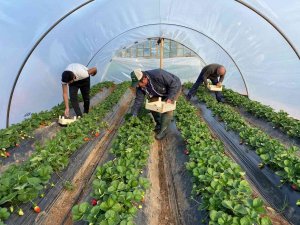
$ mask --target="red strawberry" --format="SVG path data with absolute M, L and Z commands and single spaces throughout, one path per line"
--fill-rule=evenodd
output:
M 98 137 L 100 134 L 101 133 L 97 132 L 93 135 L 96 137 Z
M 189 151 L 186 149 L 185 151 L 184 149 L 184 154 L 187 155 L 189 155 Z
M 297 191 L 298 189 L 297 185 L 296 184 L 292 184 L 291 187 L 293 190 Z
M 35 206 L 34 209 L 34 210 L 36 213 L 40 213 L 41 210 L 39 206 Z
M 89 139 L 90 138 L 86 137 L 85 136 L 84 141 L 88 142 L 86 141 L 89 141 Z
M 92 199 L 91 202 L 91 203 L 93 206 L 97 205 L 97 200 L 96 199 Z
M 5 152 L 6 157 L 10 157 L 10 153 L 9 152 Z

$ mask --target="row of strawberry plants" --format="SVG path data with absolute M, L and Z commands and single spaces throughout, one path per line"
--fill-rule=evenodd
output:
M 287 134 L 292 137 L 300 137 L 300 121 L 294 118 L 290 117 L 287 113 L 281 110 L 277 113 L 274 109 L 259 102 L 251 100 L 245 96 L 243 96 L 229 89 L 225 89 L 223 92 L 227 102 L 234 106 L 241 106 L 248 112 L 259 118 L 262 118 L 272 123 L 274 127 L 278 127 Z
M 134 117 L 129 118 L 119 130 L 118 134 L 110 151 L 117 157 L 113 160 L 109 161 L 103 165 L 98 167 L 93 182 L 92 200 L 91 205 L 87 202 L 82 203 L 73 207 L 72 212 L 74 221 L 83 220 L 87 221 L 91 224 L 112 225 L 118 225 L 116 224 L 127 225 L 134 224 L 134 218 L 139 208 L 142 208 L 141 202 L 143 202 L 145 190 L 149 186 L 149 182 L 146 178 L 142 177 L 143 169 L 146 165 L 148 160 L 149 145 L 153 139 L 151 134 L 153 129 L 150 117 L 144 115 L 141 119 Z
M 0 130 L 0 156 L 7 157 L 6 149 L 13 147 L 18 147 L 21 140 L 27 139 L 32 137 L 33 131 L 42 125 L 49 125 L 53 119 L 58 118 L 58 116 L 64 114 L 64 103 L 62 103 L 49 110 L 43 111 L 39 113 L 35 113 L 31 114 L 31 117 L 25 120 L 20 123 L 11 125 L 9 128 L 3 129 Z M 105 82 L 94 85 L 89 92 L 91 97 L 95 96 L 101 89 L 106 87 L 110 87 L 114 85 L 112 82 Z M 82 99 L 81 94 L 78 99 Z
M 234 110 L 231 106 L 217 103 L 214 97 L 209 94 L 204 88 L 200 88 L 197 94 L 198 98 L 206 103 L 208 107 L 212 110 L 214 115 L 218 115 L 219 118 L 225 122 L 227 129 L 230 129 L 238 133 L 241 139 L 241 144 L 244 143 L 249 146 L 253 148 L 260 157 L 263 163 L 258 166 L 262 167 L 266 164 L 270 166 L 275 172 L 278 175 L 282 178 L 281 182 L 290 182 L 293 189 L 299 189 L 300 185 L 300 161 L 299 157 L 295 154 L 298 150 L 298 148 L 294 147 L 287 148 L 279 141 L 270 137 L 264 132 L 257 128 L 252 126 L 246 122 L 240 114 Z M 300 200 L 296 203 L 300 205 Z
M 128 88 L 128 83 L 126 82 L 117 86 L 116 90 L 105 99 L 102 103 L 98 105 L 89 113 L 79 120 L 71 124 L 67 127 L 59 131 L 53 139 L 49 140 L 42 146 L 36 146 L 36 150 L 26 162 L 20 165 L 14 165 L 8 168 L 0 177 L 0 210 L 6 210 L 1 208 L 1 206 L 7 208 L 17 206 L 21 203 L 30 202 L 38 197 L 39 193 L 43 191 L 44 187 L 48 182 L 55 170 L 56 171 L 60 171 L 66 167 L 69 163 L 69 156 L 77 150 L 85 141 L 89 141 L 92 136 L 99 136 L 99 129 L 105 127 L 106 123 L 102 121 L 106 114 L 111 111 Z
M 177 107 L 177 125 L 180 130 L 183 137 L 186 141 L 189 152 L 189 161 L 186 165 L 187 169 L 193 174 L 193 193 L 202 197 L 202 202 L 199 209 L 205 209 L 209 211 L 210 220 L 209 224 L 240 225 L 263 224 L 271 224 L 270 219 L 266 216 L 262 216 L 265 212 L 262 199 L 257 198 L 253 199 L 250 186 L 243 177 L 245 174 L 240 167 L 225 155 L 223 143 L 213 138 L 206 124 L 200 121 L 197 115 L 197 110 L 181 97 L 180 98 Z

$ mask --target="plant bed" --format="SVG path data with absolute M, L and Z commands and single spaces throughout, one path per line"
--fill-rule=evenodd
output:
M 33 113 L 31 118 L 27 119 L 20 123 L 12 125 L 8 128 L 0 130 L 0 137 L 1 141 L 0 146 L 0 163 L 4 164 L 3 163 L 9 158 L 16 158 L 16 161 L 19 154 L 14 157 L 13 156 L 19 149 L 18 147 L 33 141 L 32 139 L 47 139 L 52 137 L 55 132 L 59 129 L 56 123 L 58 116 L 64 114 L 64 103 L 62 103 L 57 106 L 53 107 L 53 109 L 49 111 L 43 111 L 39 113 Z M 93 86 L 90 93 L 91 99 L 91 107 L 95 106 L 110 94 L 113 90 L 113 83 L 109 82 L 104 82 Z M 75 113 L 71 107 L 70 111 L 70 115 L 74 117 Z M 82 108 L 83 103 L 82 102 L 78 105 Z M 19 160 L 24 160 L 21 153 L 21 157 Z
M 266 133 L 271 137 L 275 139 L 277 139 L 287 147 L 297 146 L 300 150 L 300 138 L 291 137 L 286 134 L 286 133 L 279 129 L 276 129 L 272 123 L 268 121 L 263 118 L 258 118 L 250 113 L 239 107 L 235 107 L 234 109 L 241 114 L 246 121 L 253 126 L 257 127 L 258 128 Z M 300 153 L 298 150 L 298 157 Z
M 81 151 L 82 155 L 78 155 L 76 161 L 80 161 L 80 165 L 72 165 L 68 170 L 73 173 L 79 171 L 70 179 L 76 188 L 71 192 L 63 190 L 58 195 L 54 189 L 53 196 L 56 196 L 54 200 L 51 201 L 51 205 L 45 210 L 45 214 L 40 217 L 38 224 L 49 225 L 54 224 L 66 224 L 67 219 L 70 212 L 73 206 L 81 196 L 83 191 L 87 187 L 88 181 L 99 163 L 103 163 L 106 159 L 108 154 L 108 150 L 115 135 L 122 121 L 123 116 L 128 109 L 128 104 L 129 106 L 132 99 L 131 92 L 128 91 L 118 103 L 119 107 L 115 106 L 113 111 L 105 119 L 109 125 L 109 130 L 104 131 L 100 132 L 100 136 L 96 138 L 96 140 L 88 143 L 87 147 Z
M 15 164 L 19 164 L 27 160 L 30 156 L 35 150 L 35 144 L 43 145 L 46 141 L 55 137 L 56 133 L 61 130 L 61 126 L 59 126 L 56 122 L 52 122 L 49 126 L 40 127 L 33 131 L 33 135 L 31 139 L 26 139 L 19 143 L 17 147 L 9 149 L 10 157 L 4 158 L 0 157 L 0 173 L 4 172 L 10 165 Z M 102 88 L 100 93 L 96 94 L 91 100 L 91 108 L 92 108 L 101 103 L 113 90 L 113 88 Z M 74 109 L 70 109 L 70 114 L 75 115 Z M 83 103 L 80 103 L 82 108 Z
M 87 137 L 92 138 L 94 135 L 94 131 L 103 127 L 106 123 L 101 122 L 105 116 L 114 106 L 117 103 L 128 87 L 128 83 L 125 83 L 118 85 L 118 89 L 111 94 L 105 101 L 88 114 L 81 119 L 73 123 L 59 132 L 55 138 L 46 142 L 44 146 L 40 147 L 36 151 L 24 164 L 16 166 L 12 166 L 1 175 L 0 186 L 0 199 L 1 207 L 8 207 L 11 205 L 15 206 L 32 201 L 37 198 L 40 193 L 44 191 L 44 185 L 48 183 L 54 171 L 59 172 L 66 168 L 69 163 L 69 156 L 73 154 L 79 148 L 84 144 Z M 22 177 L 22 179 L 17 178 Z
M 92 197 L 96 200 L 96 204 L 92 207 L 87 201 L 73 207 L 72 212 L 74 220 L 85 220 L 91 223 L 112 224 L 132 224 L 135 215 L 140 207 L 142 207 L 141 202 L 144 196 L 144 191 L 149 185 L 149 183 L 142 174 L 142 170 L 147 163 L 149 146 L 153 138 L 151 132 L 153 126 L 148 116 L 140 119 L 135 117 L 130 117 L 119 130 L 118 134 L 111 149 L 111 153 L 115 155 L 114 159 L 97 168 L 93 183 Z
M 224 148 L 221 142 L 213 137 L 205 123 L 200 122 L 195 109 L 181 97 L 178 103 L 177 124 L 181 131 L 182 135 L 186 140 L 188 144 L 189 155 L 190 159 L 186 167 L 191 171 L 194 177 L 193 182 L 193 194 L 200 195 L 203 201 L 199 209 L 205 209 L 209 211 L 209 224 L 270 224 L 269 218 L 265 216 L 265 212 L 263 208 L 263 201 L 257 198 L 253 199 L 252 195 L 252 191 L 249 185 L 244 178 L 245 174 L 236 163 L 232 162 L 225 154 Z
M 281 110 L 277 112 L 269 106 L 264 105 L 260 102 L 254 101 L 233 91 L 229 89 L 225 89 L 223 92 L 227 102 L 232 105 L 241 108 L 258 118 L 261 118 L 268 122 L 272 123 L 274 128 L 278 128 L 289 136 L 296 138 L 299 142 L 300 134 L 300 121 L 291 117 L 285 112 Z
M 201 109 L 203 117 L 213 131 L 225 145 L 231 155 L 241 166 L 247 173 L 247 176 L 249 180 L 259 192 L 262 197 L 279 213 L 285 217 L 287 221 L 298 224 L 294 221 L 298 221 L 299 209 L 295 203 L 300 196 L 295 192 L 293 192 L 289 185 L 280 183 L 280 178 L 267 166 L 260 168 L 258 166 L 261 162 L 260 157 L 253 151 L 249 147 L 244 145 L 240 145 L 240 140 L 239 135 L 232 131 L 228 131 L 227 126 L 224 122 L 220 122 L 218 118 L 208 109 L 204 103 L 200 103 L 194 99 L 193 103 L 197 108 Z
M 261 159 L 263 164 L 257 166 L 262 167 L 267 165 L 274 170 L 275 173 L 280 176 L 283 182 L 289 182 L 298 186 L 300 185 L 300 159 L 297 155 L 298 150 L 295 146 L 287 148 L 277 140 L 270 137 L 265 133 L 257 128 L 251 126 L 244 120 L 242 116 L 238 113 L 231 107 L 227 105 L 223 104 L 218 104 L 216 100 L 202 88 L 200 88 L 197 94 L 200 100 L 204 101 L 207 105 L 212 111 L 214 115 L 218 116 L 226 125 L 226 130 L 232 130 L 238 133 L 243 144 L 249 145 L 253 149 L 254 149 Z
M 64 103 L 61 103 L 50 110 L 43 111 L 39 113 L 35 113 L 31 114 L 31 117 L 25 120 L 20 123 L 11 125 L 9 128 L 3 129 L 0 130 L 0 156 L 5 158 L 7 154 L 6 152 L 20 144 L 24 140 L 25 140 L 34 136 L 33 133 L 35 129 L 46 127 L 51 125 L 53 121 L 57 119 L 59 115 L 64 115 Z M 100 91 L 105 88 L 113 89 L 114 84 L 111 82 L 104 82 L 93 86 L 90 92 L 90 96 L 93 97 Z
M 141 176 L 145 177 L 149 180 L 151 185 L 145 192 L 143 200 L 139 203 L 137 202 L 132 204 L 138 209 L 136 216 L 132 222 L 135 224 L 158 224 L 162 225 L 177 224 L 199 224 L 199 213 L 197 209 L 198 202 L 190 199 L 191 180 L 187 173 L 184 163 L 187 157 L 181 153 L 184 147 L 184 143 L 176 129 L 175 125 L 173 122 L 171 130 L 166 139 L 160 142 L 155 141 L 150 147 L 149 159 L 147 163 L 147 167 L 141 171 Z M 94 183 L 92 191 L 90 187 L 85 193 L 80 202 L 87 202 L 92 210 L 104 201 L 95 196 L 95 180 Z M 126 134 L 123 129 L 116 138 L 116 142 L 120 143 L 117 138 L 126 139 Z M 78 221 L 73 224 L 80 225 L 87 224 L 89 222 Z M 82 215 L 84 219 L 91 215 L 89 208 L 87 213 Z M 117 161 L 122 158 L 121 154 L 111 162 Z M 98 220 L 104 212 L 100 211 L 97 216 Z M 69 218 L 65 224 L 72 224 L 72 222 Z M 115 144 L 112 151 L 115 153 L 117 148 Z M 105 170 L 106 165 L 98 165 Z M 147 131 L 143 129 L 144 135 L 148 135 Z M 94 203 L 96 206 L 92 206 L 92 199 L 95 199 Z M 119 190 L 116 195 L 120 194 L 123 191 Z M 111 221 L 111 224 L 118 224 L 119 220 L 115 223 Z M 76 210 L 75 216 L 80 216 Z M 105 219 L 100 221 L 105 225 Z M 108 194 L 108 198 L 115 194 Z M 106 178 L 100 180 L 106 182 Z M 122 148 L 126 149 L 126 144 Z M 129 126 L 126 130 L 130 130 Z M 153 136 L 152 131 L 150 136 Z M 97 176 L 97 171 L 94 176 Z M 106 195 L 104 190 L 104 196 Z

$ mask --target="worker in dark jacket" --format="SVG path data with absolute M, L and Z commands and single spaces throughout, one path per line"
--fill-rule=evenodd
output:
M 204 82 L 205 87 L 209 86 L 208 85 L 208 83 L 207 79 L 210 79 L 213 85 L 216 85 L 217 87 L 221 87 L 225 76 L 226 70 L 224 66 L 217 64 L 212 64 L 205 66 L 201 71 L 196 81 L 192 87 L 189 91 L 187 98 L 188 100 L 195 95 L 196 92 L 200 85 Z M 215 93 L 217 101 L 220 102 L 224 102 L 224 99 L 222 93 L 218 91 L 215 92 Z
M 136 87 L 136 96 L 134 104 L 131 112 L 133 116 L 137 116 L 138 112 L 144 101 L 146 95 L 150 100 L 154 98 L 161 97 L 163 101 L 165 101 L 168 103 L 174 103 L 177 99 L 181 91 L 181 83 L 180 79 L 176 76 L 162 69 L 157 69 L 145 71 L 141 71 L 140 69 L 135 69 L 131 74 L 132 83 L 132 87 Z M 173 117 L 173 111 L 166 112 L 161 114 L 155 111 L 151 111 L 152 114 L 156 123 L 155 131 L 157 133 L 155 137 L 159 140 L 165 137 L 170 123 Z

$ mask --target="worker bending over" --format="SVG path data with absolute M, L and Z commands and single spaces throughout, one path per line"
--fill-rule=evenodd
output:
M 144 101 L 146 95 L 150 101 L 156 98 L 161 97 L 163 101 L 165 101 L 168 103 L 174 103 L 177 99 L 181 91 L 181 83 L 180 79 L 176 76 L 162 69 L 157 69 L 145 71 L 141 71 L 141 69 L 136 69 L 131 73 L 132 85 L 133 88 L 136 88 L 136 96 L 134 104 L 131 112 L 133 116 L 137 116 L 138 112 Z M 161 114 L 155 111 L 151 111 L 152 114 L 156 123 L 155 130 L 156 134 L 155 138 L 159 140 L 165 137 L 170 123 L 173 118 L 173 111 L 166 112 Z
M 221 87 L 225 76 L 226 70 L 224 66 L 217 64 L 212 64 L 205 66 L 201 71 L 196 81 L 192 87 L 189 91 L 187 97 L 189 101 L 195 94 L 200 85 L 204 82 L 205 87 L 208 87 L 208 81 L 206 80 L 210 79 L 213 85 L 216 85 L 217 87 Z M 224 102 L 224 99 L 222 94 L 220 91 L 216 91 L 215 93 L 217 101 L 220 102 Z

